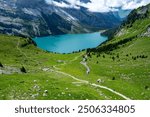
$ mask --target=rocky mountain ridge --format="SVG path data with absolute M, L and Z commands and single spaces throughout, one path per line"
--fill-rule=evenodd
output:
M 82 33 L 94 31 L 102 29 L 110 28 L 118 26 L 120 24 L 121 20 L 118 16 L 111 12 L 107 13 L 96 13 L 90 12 L 85 8 L 78 9 L 70 8 L 62 8 L 51 4 L 47 4 L 44 0 L 31 0 L 33 1 L 27 0 L 0 0 L 0 33 L 30 37 L 42 36 L 63 34 L 68 33 Z M 87 2 L 89 1 L 84 1 Z

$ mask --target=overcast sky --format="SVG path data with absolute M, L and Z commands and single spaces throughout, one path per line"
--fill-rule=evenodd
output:
M 79 1 L 81 0 L 64 0 L 67 1 L 72 5 L 69 5 L 63 2 L 59 2 L 59 3 L 52 0 L 45 0 L 51 4 L 53 3 L 55 5 L 61 7 L 71 7 L 80 9 L 78 8 L 81 8 L 77 6 L 83 6 L 87 8 L 88 8 L 89 11 L 94 12 L 107 12 L 111 10 L 113 11 L 114 10 L 118 10 L 114 7 L 123 7 L 121 8 L 125 10 L 128 9 L 134 9 L 147 4 L 150 3 L 150 0 L 91 0 L 91 2 L 85 3 Z

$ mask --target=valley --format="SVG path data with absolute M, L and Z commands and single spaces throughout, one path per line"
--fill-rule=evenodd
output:
M 111 94 L 109 90 L 107 90 L 104 88 L 100 89 L 87 81 L 76 77 L 66 72 L 60 70 L 56 70 L 63 66 L 73 63 L 77 63 L 78 60 L 81 59 L 84 52 L 80 53 L 64 55 L 58 54 L 52 54 L 44 52 L 39 49 L 36 49 L 33 45 L 29 45 L 26 47 L 22 48 L 18 47 L 18 43 L 11 42 L 6 51 L 2 54 L 1 52 L 1 60 L 4 68 L 2 68 L 3 70 L 7 66 L 9 66 L 15 68 L 21 68 L 20 63 L 26 68 L 27 73 L 14 73 L 10 75 L 5 74 L 1 75 L 0 79 L 2 84 L 0 86 L 1 99 L 105 99 L 105 97 L 101 96 L 100 97 L 98 92 L 106 92 L 107 97 L 111 96 L 115 97 L 117 99 L 121 99 L 123 98 L 114 93 Z M 19 41 L 20 45 L 24 43 L 23 39 L 19 40 L 19 37 L 11 37 L 3 35 L 2 37 L 1 35 L 1 40 L 2 41 L 4 46 L 5 41 L 6 41 L 10 42 L 10 39 L 15 42 Z M 57 61 L 55 61 L 60 59 L 62 59 L 67 63 L 65 64 L 57 63 Z M 7 51 L 11 57 L 8 56 L 7 61 L 6 59 L 2 59 L 3 55 L 5 58 L 6 52 Z M 10 47 L 13 47 L 14 45 L 14 50 L 10 52 L 9 51 Z M 44 93 L 45 90 L 49 90 L 47 94 Z M 44 69 L 46 69 L 47 68 L 46 72 Z M 64 88 L 60 87 L 63 86 Z M 96 87 L 97 91 L 95 89 Z M 60 85 L 57 84 L 59 83 Z M 88 92 L 90 91 L 91 93 Z
M 99 55 L 97 54 L 91 53 L 91 57 L 88 56 L 86 64 L 91 69 L 88 75 L 85 66 L 80 63 L 86 53 L 85 51 L 79 53 L 69 54 L 58 54 L 48 53 L 36 48 L 32 44 L 24 47 L 20 47 L 26 42 L 18 37 L 9 37 L 4 35 L 0 37 L 2 42 L 4 47 L 6 42 L 11 44 L 7 47 L 3 54 L 1 52 L 1 62 L 5 68 L 7 66 L 20 69 L 23 65 L 28 73 L 14 73 L 10 75 L 4 74 L 0 76 L 1 83 L 0 87 L 1 99 L 150 99 L 149 94 L 150 90 L 147 88 L 150 84 L 149 83 L 149 58 L 142 59 L 137 60 L 133 60 L 132 57 L 133 56 L 141 55 L 144 48 L 145 57 L 149 55 L 149 38 L 139 38 L 129 43 L 122 48 L 112 51 L 112 54 L 103 53 Z M 117 56 L 119 53 L 119 58 L 112 59 L 113 56 Z M 44 93 L 45 90 L 49 90 L 47 94 Z M 134 49 L 138 47 L 138 50 Z M 144 43 L 144 47 L 142 46 Z M 126 55 L 129 54 L 129 56 Z
M 21 37 L 16 34 L 16 36 L 12 35 L 8 35 L 8 33 L 0 34 L 0 99 L 3 100 L 149 100 L 150 98 L 150 38 L 150 4 L 139 8 L 132 11 L 127 18 L 118 28 L 112 30 L 107 30 L 102 34 L 105 36 L 109 36 L 108 40 L 102 43 L 95 48 L 91 48 L 78 52 L 66 54 L 60 54 L 53 52 L 49 52 L 45 50 L 40 49 L 34 41 L 27 37 Z M 7 31 L 6 29 L 1 31 Z

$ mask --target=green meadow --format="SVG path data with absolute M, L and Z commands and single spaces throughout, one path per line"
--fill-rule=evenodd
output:
M 121 26 L 119 30 L 113 35 L 111 39 L 96 48 L 86 50 L 81 52 L 69 54 L 60 54 L 50 53 L 40 49 L 34 45 L 32 41 L 28 39 L 15 36 L 11 36 L 0 34 L 0 99 L 3 100 L 71 100 L 137 100 L 150 100 L 150 36 L 149 38 L 150 22 L 149 17 L 144 16 L 134 21 L 129 22 Z M 147 15 L 149 16 L 149 12 Z

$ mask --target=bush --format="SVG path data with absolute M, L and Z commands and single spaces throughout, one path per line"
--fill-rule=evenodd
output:
M 117 78 L 113 77 L 112 80 L 115 80 Z
M 118 53 L 116 57 L 119 58 L 119 54 Z
M 20 70 L 22 71 L 20 72 L 27 73 L 25 67 L 22 67 Z
M 115 61 L 115 57 L 114 56 L 112 57 L 113 61 Z
M 0 61 L 0 67 L 3 67 L 2 63 Z
M 92 58 L 91 53 L 88 53 L 87 56 L 91 58 Z
M 145 86 L 145 90 L 146 90 L 150 87 L 147 86 Z
M 134 60 L 138 59 L 136 57 L 132 57 L 133 61 Z

